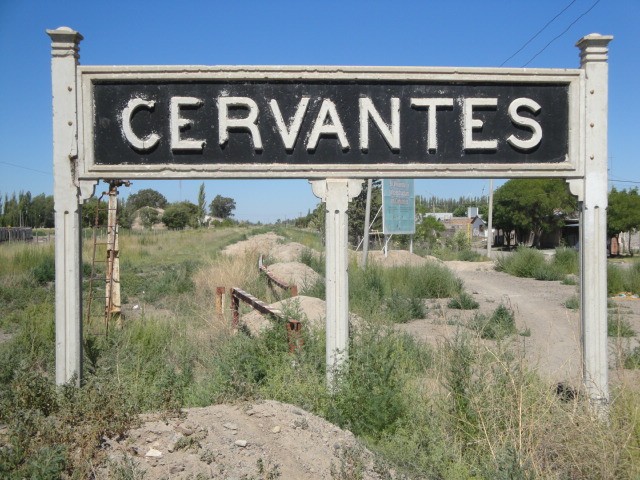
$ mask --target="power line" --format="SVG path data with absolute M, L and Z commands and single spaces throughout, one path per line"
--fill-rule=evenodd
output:
M 555 37 L 550 41 L 537 53 L 526 63 L 521 67 L 526 67 L 555 41 L 561 37 L 568 32 L 570 28 L 582 18 L 590 12 L 601 0 L 596 0 L 593 5 L 580 15 L 572 22 L 568 26 L 565 30 Z
M 550 20 L 528 40 L 514 53 L 504 61 L 500 65 L 500 67 L 504 66 L 505 64 L 523 50 L 541 33 L 563 13 L 570 7 L 574 4 L 576 0 L 573 0 L 557 14 Z
M 50 176 L 52 176 L 51 172 L 47 172 L 19 165 L 7 162 L 0 161 L 0 164 L 14 167 L 39 173 Z
M 640 185 L 640 181 L 626 180 L 621 180 L 610 178 L 609 181 L 611 183 L 625 183 L 636 184 Z

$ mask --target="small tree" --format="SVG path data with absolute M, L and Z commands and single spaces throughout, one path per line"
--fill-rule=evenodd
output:
M 622 232 L 629 232 L 640 228 L 640 196 L 637 188 L 618 191 L 613 187 L 609 194 L 607 216 L 607 231 L 609 236 L 617 235 Z M 627 251 L 631 252 L 629 244 L 627 246 Z
M 197 226 L 198 207 L 194 204 L 187 201 L 179 202 L 167 206 L 162 217 L 162 220 L 169 229 L 182 229 L 189 225 L 193 227 Z
M 140 220 L 144 228 L 151 229 L 153 225 L 160 221 L 160 216 L 159 211 L 152 207 L 143 207 L 139 212 Z
M 235 200 L 228 197 L 224 197 L 220 195 L 216 195 L 210 204 L 209 208 L 212 216 L 217 218 L 226 219 L 233 216 L 233 211 L 236 207 Z
M 198 200 L 198 221 L 199 225 L 203 225 L 206 212 L 206 201 L 205 186 L 203 182 L 199 187 Z
M 445 225 L 433 216 L 426 216 L 416 225 L 415 238 L 416 240 L 424 242 L 431 245 L 439 238 L 441 233 L 445 230 Z

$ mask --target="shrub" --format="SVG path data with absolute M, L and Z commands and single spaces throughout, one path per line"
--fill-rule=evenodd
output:
M 637 334 L 633 329 L 630 323 L 621 316 L 621 314 L 617 313 L 612 314 L 610 313 L 607 320 L 607 332 L 609 337 L 621 337 L 626 338 L 633 337 Z
M 580 308 L 580 298 L 576 295 L 572 295 L 574 296 L 569 297 L 564 303 L 565 308 L 573 310 L 576 310 Z
M 558 247 L 555 251 L 555 255 L 553 259 L 553 264 L 558 271 L 566 275 L 571 274 L 579 274 L 579 258 L 578 253 L 575 249 L 564 247 Z
M 479 308 L 479 303 L 474 300 L 472 296 L 465 292 L 462 292 L 457 296 L 451 299 L 448 304 L 448 307 L 454 309 L 470 310 Z
M 300 256 L 300 262 L 308 266 L 316 272 L 324 276 L 325 272 L 325 262 L 324 255 L 319 253 L 316 251 L 309 248 L 302 249 Z
M 499 340 L 505 337 L 516 333 L 515 318 L 513 311 L 502 304 L 500 304 L 494 311 L 491 316 L 477 314 L 471 322 L 471 328 L 478 332 L 481 338 L 486 339 Z
M 519 247 L 516 251 L 509 255 L 505 255 L 499 256 L 496 260 L 496 270 L 505 272 L 518 277 L 524 277 L 535 278 L 535 272 L 543 268 L 546 263 L 544 256 L 541 251 L 525 247 Z
M 640 347 L 635 347 L 630 353 L 625 356 L 623 364 L 625 369 L 640 369 Z

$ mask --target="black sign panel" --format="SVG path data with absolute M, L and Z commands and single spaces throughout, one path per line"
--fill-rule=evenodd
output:
M 93 155 L 96 166 L 178 164 L 188 165 L 249 164 L 323 165 L 336 164 L 502 164 L 559 163 L 566 162 L 569 148 L 569 87 L 567 83 L 446 83 L 282 80 L 256 81 L 219 81 L 97 80 L 93 85 Z

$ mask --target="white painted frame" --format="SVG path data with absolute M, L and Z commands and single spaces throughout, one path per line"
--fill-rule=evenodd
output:
M 84 179 L 125 178 L 129 179 L 234 178 L 359 178 L 364 179 L 373 177 L 404 178 L 491 178 L 543 177 L 579 178 L 583 176 L 581 144 L 580 140 L 584 107 L 584 71 L 580 69 L 534 69 L 383 67 L 278 66 L 277 66 L 79 66 L 77 71 L 79 87 L 78 104 L 82 120 L 79 133 L 79 178 Z M 569 113 L 568 158 L 562 163 L 519 163 L 489 164 L 467 163 L 443 164 L 412 163 L 402 164 L 314 164 L 304 165 L 256 163 L 252 164 L 220 164 L 198 165 L 172 164 L 150 165 L 98 165 L 93 157 L 93 81 L 129 81 L 239 81 L 264 80 L 337 81 L 352 80 L 367 81 L 410 82 L 493 83 L 553 84 L 564 83 L 569 87 Z

